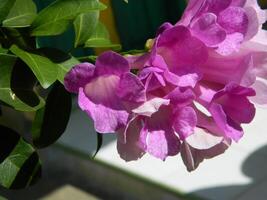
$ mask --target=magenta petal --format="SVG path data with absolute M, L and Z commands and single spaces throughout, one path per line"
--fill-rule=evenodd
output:
M 120 157 L 126 161 L 129 161 L 136 160 L 142 157 L 144 154 L 145 153 L 142 148 L 139 147 L 140 134 L 141 128 L 141 123 L 139 119 L 134 118 L 134 120 L 130 121 L 127 125 L 126 129 L 122 129 L 124 130 L 118 132 L 117 149 L 120 156 Z
M 164 131 L 157 131 L 153 132 L 148 132 L 147 135 L 146 142 L 147 148 L 147 152 L 157 158 L 162 159 L 160 160 L 165 160 L 168 154 L 168 146 L 166 137 Z
M 223 109 L 227 116 L 228 116 L 237 123 L 249 123 L 254 119 L 255 113 L 255 108 L 253 104 L 249 102 L 248 98 L 247 97 L 251 96 L 255 96 L 255 92 L 253 89 L 240 86 L 234 84 L 230 84 L 225 87 L 225 89 L 217 93 L 213 98 L 213 102 L 219 103 L 219 104 L 223 106 Z
M 181 26 L 176 26 L 167 30 L 160 35 L 158 43 L 158 53 L 163 56 L 171 72 L 176 68 L 187 66 L 194 66 L 198 64 L 203 63 L 207 60 L 208 55 L 207 48 L 200 40 L 192 36 L 188 28 Z
M 232 139 L 237 142 L 239 141 L 239 139 L 244 135 L 243 130 L 240 125 L 227 116 L 223 109 L 221 105 L 217 104 L 212 104 L 209 109 L 210 112 L 216 123 L 221 130 L 223 130 L 224 133 L 226 137 Z
M 101 75 L 111 75 L 111 74 L 120 76 L 122 74 L 130 71 L 130 66 L 128 61 L 122 56 L 121 55 L 111 51 L 107 51 L 99 56 L 96 61 L 96 73 L 98 76 Z
M 238 32 L 243 34 L 244 35 L 245 35 L 248 29 L 249 20 L 245 10 L 243 8 L 237 7 L 230 7 L 220 13 L 218 17 L 218 23 L 226 30 L 228 34 L 230 34 Z
M 166 108 L 161 108 L 159 112 L 155 113 L 151 118 L 146 118 L 145 124 L 145 128 L 141 131 L 146 133 L 142 133 L 140 134 L 146 135 L 145 144 L 146 142 L 146 151 L 157 158 L 164 160 L 165 160 L 167 156 L 173 156 L 179 153 L 180 147 L 180 143 L 179 139 L 175 134 L 170 123 L 170 111 Z
M 203 75 L 203 79 L 207 81 L 223 84 L 223 85 L 227 84 L 231 82 L 234 82 L 239 84 L 242 83 L 244 78 L 252 77 L 253 75 L 252 64 L 254 61 L 250 55 L 246 55 L 233 54 L 228 56 L 224 56 L 216 53 L 211 52 L 208 60 L 201 68 Z M 251 84 L 255 81 L 253 80 L 252 80 Z M 256 78 L 255 76 L 254 74 L 254 78 Z
M 116 96 L 115 93 L 114 79 L 116 84 L 117 80 L 113 77 L 103 78 L 99 78 L 92 82 L 86 85 L 85 89 L 80 88 L 79 93 L 79 100 L 78 98 L 79 105 L 82 110 L 87 112 L 89 116 L 93 119 L 95 128 L 97 132 L 104 133 L 113 133 L 120 128 L 126 125 L 128 118 L 129 114 L 125 110 L 122 104 Z
M 244 40 L 244 35 L 240 33 L 234 33 L 232 34 L 228 34 L 226 38 L 223 42 L 218 45 L 218 49 L 215 51 L 224 56 L 227 56 L 234 53 L 239 51 L 240 50 L 240 46 L 241 44 Z
M 204 129 L 198 128 L 196 128 L 195 133 L 186 138 L 186 142 L 192 147 L 199 150 L 206 150 L 211 148 L 221 143 L 224 139 L 222 136 L 216 136 L 210 133 Z
M 267 85 L 264 81 L 258 80 L 252 85 L 253 89 L 255 89 L 257 95 L 255 97 L 251 97 L 250 99 L 251 101 L 260 105 L 262 105 L 266 106 L 267 104 Z
M 195 112 L 193 108 L 189 107 L 185 107 L 176 111 L 175 115 L 174 116 L 173 126 L 175 131 L 179 134 L 181 140 L 183 140 L 192 134 L 193 134 L 197 124 L 197 117 Z
M 80 87 L 84 87 L 93 77 L 94 76 L 95 66 L 89 63 L 82 63 L 73 67 L 66 75 L 64 79 L 64 83 L 65 87 L 69 92 L 78 93 Z
M 216 15 L 215 15 L 211 13 L 207 13 L 205 14 L 204 14 L 195 21 L 192 26 L 192 34 L 196 37 L 200 39 L 202 41 L 208 46 L 213 46 L 218 44 L 222 42 L 226 37 L 226 33 L 223 28 L 218 25 L 216 21 L 217 19 Z
M 245 36 L 245 40 L 249 40 L 255 36 L 259 31 L 259 30 L 261 27 L 261 25 L 258 19 L 258 16 L 256 10 L 252 7 L 247 7 L 246 9 L 245 7 L 246 14 L 248 17 L 248 29 Z
M 203 150 L 194 149 L 194 148 L 190 146 L 187 142 L 184 142 L 181 146 L 181 156 L 185 165 L 186 165 L 188 171 L 192 171 L 195 170 L 204 159 L 209 159 L 219 155 L 225 152 L 229 147 L 231 143 L 230 141 L 226 140 L 223 141 L 217 145 L 209 149 Z
M 161 106 L 168 105 L 170 104 L 170 100 L 156 97 L 157 98 L 153 98 L 145 102 L 141 105 L 133 110 L 131 111 L 134 113 L 139 115 L 146 116 L 150 117 L 159 110 Z
M 243 7 L 247 1 L 248 0 L 232 0 L 231 6 L 234 6 Z
M 184 13 L 181 20 L 179 21 L 178 22 L 176 25 L 181 25 L 188 26 L 195 17 L 202 14 L 203 8 L 206 2 L 206 0 L 189 0 L 188 3 L 188 4 Z
M 179 76 L 179 82 L 178 86 L 183 87 L 190 87 L 194 88 L 198 82 L 199 81 L 202 79 L 202 73 L 194 67 L 189 67 L 183 66 L 183 68 L 177 69 L 173 72 Z
M 165 97 L 165 98 L 170 100 L 172 105 L 178 106 L 179 107 L 183 107 L 188 105 L 192 103 L 195 98 L 195 96 L 192 90 L 187 88 L 183 88 L 177 87 Z
M 116 92 L 117 96 L 121 99 L 125 101 L 132 102 L 138 102 L 136 103 L 144 102 L 146 99 L 145 88 L 141 81 L 140 81 L 138 77 L 131 73 L 124 73 L 120 78 L 120 79 Z
M 176 155 L 179 151 L 179 147 L 180 145 L 179 140 L 173 131 L 165 132 L 166 131 L 156 130 L 155 131 L 151 131 L 148 133 L 147 142 L 147 152 L 157 158 L 162 159 L 160 160 L 165 160 L 167 156 L 172 156 Z
M 175 86 L 179 86 L 180 78 L 179 76 L 173 73 L 168 70 L 165 70 L 164 73 L 164 77 L 166 80 L 168 82 L 174 85 Z
M 173 25 L 167 22 L 163 24 L 162 24 L 157 31 L 156 36 L 160 35 L 160 34 L 169 29 L 173 27 Z
M 146 92 L 149 92 L 154 90 L 165 86 L 166 84 L 164 79 L 162 75 L 163 74 L 163 70 L 155 67 L 146 67 L 148 68 L 144 68 L 138 75 L 141 80 L 142 80 L 145 85 Z
M 231 4 L 232 0 L 207 0 L 208 8 L 209 12 L 213 12 L 213 13 L 217 14 L 226 9 Z

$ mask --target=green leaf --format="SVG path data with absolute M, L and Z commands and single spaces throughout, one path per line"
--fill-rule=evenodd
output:
M 74 22 L 75 34 L 76 35 L 75 40 L 75 45 L 73 46 L 77 47 L 84 44 L 91 36 L 93 33 L 96 27 L 98 21 L 99 15 L 99 11 L 91 11 L 93 12 L 83 13 L 77 16 Z
M 35 107 L 39 105 L 42 98 L 38 96 L 37 95 L 34 91 L 34 86 L 35 86 L 37 82 L 36 78 L 32 72 L 26 64 L 19 59 L 18 58 L 12 70 L 11 83 L 11 89 L 18 98 L 22 101 L 28 105 L 32 107 Z
M 0 54 L 4 54 L 8 53 L 8 49 L 0 48 Z
M 53 87 L 47 98 L 46 102 L 46 106 L 38 111 L 36 113 L 35 119 L 33 123 L 32 130 L 33 142 L 36 147 L 41 148 L 47 147 L 57 141 L 59 137 L 63 134 L 67 126 L 70 116 L 72 103 L 71 102 L 71 94 L 66 91 L 63 85 L 58 82 L 56 82 Z
M 36 36 L 40 36 L 57 35 L 63 33 L 67 28 L 69 23 L 75 19 L 79 14 L 94 11 L 101 10 L 105 9 L 105 6 L 97 0 L 57 0 L 39 13 L 37 17 L 34 21 L 32 25 L 32 35 Z
M 35 47 L 35 42 L 36 44 L 35 38 L 29 36 L 28 29 L 26 28 L 21 28 L 17 29 L 13 28 L 3 28 L 1 31 L 2 35 L 1 42 L 3 45 L 3 47 L 8 48 L 8 49 L 14 44 L 24 49 L 31 49 Z
M 0 134 L 1 138 L 0 143 L 0 150 L 1 148 L 0 155 L 1 159 L 0 170 L 0 184 L 4 187 L 10 189 L 18 189 L 27 187 L 35 183 L 37 179 L 41 176 L 41 166 L 40 162 L 39 157 L 34 148 L 20 137 L 18 133 L 4 126 L 0 126 Z
M 58 75 L 57 79 L 62 83 L 64 83 L 64 78 L 67 72 L 69 72 L 71 68 L 80 63 L 76 58 L 72 57 L 70 59 L 58 64 L 59 68 L 58 69 Z
M 16 0 L 6 19 L 3 22 L 3 27 L 25 27 L 30 26 L 33 21 L 37 15 L 37 9 L 35 3 L 31 0 Z
M 21 49 L 15 45 L 13 45 L 10 49 L 10 51 L 16 55 L 28 65 L 31 69 L 35 75 L 42 86 L 42 87 L 46 89 L 47 88 L 55 82 L 57 78 L 58 66 L 49 59 L 40 55 L 32 53 L 30 53 Z
M 0 196 L 0 200 L 8 200 L 8 199 L 2 196 Z
M 108 47 L 116 49 L 120 49 L 122 47 L 118 44 L 114 44 L 110 41 L 109 36 L 109 34 L 105 26 L 100 22 L 99 22 L 96 27 L 95 31 L 90 38 L 86 41 L 85 46 L 86 47 L 101 48 Z
M 42 48 L 37 50 L 47 57 L 52 61 L 57 64 L 58 69 L 57 78 L 63 85 L 64 81 L 64 78 L 67 72 L 74 66 L 80 63 L 76 58 L 58 49 L 52 48 Z
M 9 12 L 13 5 L 15 1 L 16 0 L 1 0 L 0 7 L 0 22 L 2 22 L 6 17 L 9 13 Z
M 1 76 L 0 81 L 0 100 L 8 105 L 9 105 L 15 109 L 21 111 L 35 111 L 39 109 L 44 106 L 44 102 L 40 97 L 40 101 L 39 104 L 33 107 L 28 105 L 16 96 L 16 94 L 12 91 L 11 86 L 11 82 L 13 69 L 16 61 L 17 59 L 15 56 L 7 54 L 0 53 L 0 72 Z M 19 88 L 15 89 L 19 90 Z M 25 88 L 21 87 L 20 88 L 21 88 Z

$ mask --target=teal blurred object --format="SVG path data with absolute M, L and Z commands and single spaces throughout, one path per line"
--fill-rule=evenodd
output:
M 148 38 L 153 38 L 158 27 L 163 23 L 167 21 L 173 23 L 175 23 L 180 17 L 185 7 L 185 0 L 129 0 L 128 4 L 121 0 L 112 0 L 112 7 L 114 15 L 118 33 L 124 50 L 137 49 L 143 49 L 145 43 Z M 74 32 L 72 27 L 70 26 L 69 30 L 65 33 L 59 36 L 49 37 L 43 37 L 37 40 L 40 47 L 54 47 L 58 48 L 67 52 L 71 50 L 73 45 L 74 37 Z M 39 10 L 45 7 L 55 0 L 34 0 L 37 4 Z M 92 50 L 87 50 L 81 49 L 73 53 L 77 56 L 82 56 L 92 54 Z
M 121 41 L 124 50 L 135 49 L 142 49 L 147 39 L 154 37 L 157 29 L 162 23 L 167 22 L 176 23 L 181 16 L 185 8 L 186 4 L 184 0 L 129 0 L 128 4 L 121 0 L 112 0 L 113 12 L 114 12 L 115 20 L 117 24 L 117 28 Z

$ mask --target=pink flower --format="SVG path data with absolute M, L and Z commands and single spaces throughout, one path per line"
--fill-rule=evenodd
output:
M 207 46 L 215 48 L 217 52 L 223 55 L 228 55 L 235 51 L 239 51 L 240 44 L 253 38 L 258 32 L 261 28 L 261 26 L 266 20 L 266 12 L 263 12 L 259 7 L 256 0 L 223 0 L 225 1 L 217 0 L 190 0 L 186 10 L 181 20 L 176 24 L 186 26 L 190 29 L 191 33 L 205 43 Z
M 79 107 L 83 110 L 93 119 L 96 131 L 103 133 L 113 133 L 120 128 L 124 127 L 128 123 L 129 113 L 124 103 L 137 103 L 144 102 L 146 98 L 144 90 L 144 86 L 138 78 L 130 72 L 130 68 L 128 62 L 121 56 L 113 52 L 106 52 L 99 56 L 95 66 L 88 63 L 77 64 L 65 77 L 65 86 L 68 91 L 80 94 L 79 95 Z
M 224 152 L 231 144 L 232 140 L 239 141 L 243 134 L 242 124 L 251 122 L 255 115 L 255 108 L 249 99 L 255 95 L 255 91 L 251 88 L 256 79 L 255 68 L 260 68 L 265 61 L 266 56 L 256 51 L 245 49 L 227 56 L 222 55 L 215 51 L 214 47 L 209 47 L 203 40 L 192 33 L 191 27 L 186 27 L 180 24 L 173 26 L 167 22 L 160 27 L 154 42 L 154 45 L 150 52 L 144 55 L 137 57 L 130 57 L 131 67 L 139 69 L 139 75 L 145 86 L 147 95 L 151 94 L 158 97 L 160 96 L 171 101 L 169 106 L 172 111 L 172 122 L 165 122 L 170 128 L 171 126 L 181 142 L 181 155 L 189 171 L 194 169 L 205 159 L 214 157 Z M 191 102 L 185 105 L 179 101 L 176 105 L 173 99 L 178 99 L 184 95 L 174 92 L 186 89 L 190 89 L 192 96 Z M 196 102 L 204 106 L 208 114 L 205 114 L 195 106 Z M 142 154 L 146 151 L 140 147 L 138 139 L 137 146 Z M 130 154 L 121 152 L 122 157 Z M 177 114 L 173 114 L 176 109 L 180 110 Z M 167 154 L 163 154 L 165 158 Z
M 248 98 L 256 95 L 254 90 L 250 88 L 243 87 L 233 83 L 227 85 L 222 89 L 218 91 L 211 85 L 199 84 L 197 88 L 195 89 L 198 97 L 196 101 L 205 107 L 209 112 L 220 131 L 214 133 L 225 138 L 231 139 L 237 142 L 243 135 L 243 131 L 240 125 L 243 123 L 250 123 L 253 119 L 255 115 L 255 109 L 254 105 L 250 102 Z
M 148 100 L 139 106 L 132 110 L 132 120 L 130 120 L 126 127 L 119 131 L 118 147 L 118 151 L 121 157 L 127 161 L 136 160 L 146 153 L 148 153 L 157 158 L 164 160 L 169 156 L 174 156 L 180 152 L 180 141 L 184 139 L 193 133 L 196 126 L 196 115 L 191 105 L 195 97 L 191 89 L 175 85 L 169 80 L 169 76 L 167 75 L 168 69 L 158 68 L 154 65 L 149 67 L 144 67 L 138 74 L 144 85 L 145 85 L 146 93 Z
M 157 32 L 152 49 L 143 55 L 123 57 L 113 52 L 107 52 L 99 56 L 95 65 L 83 63 L 76 66 L 65 76 L 65 86 L 68 91 L 79 94 L 79 106 L 93 119 L 96 130 L 101 133 L 118 133 L 117 149 L 120 155 L 125 161 L 137 160 L 147 153 L 162 160 L 180 153 L 185 165 L 189 171 L 196 169 L 204 159 L 208 159 L 223 153 L 233 142 L 238 142 L 243 136 L 242 124 L 251 123 L 255 115 L 255 107 L 252 102 L 267 104 L 267 86 L 264 82 L 267 78 L 267 45 L 261 42 L 262 38 L 266 33 L 261 30 L 261 25 L 266 19 L 266 12 L 261 11 L 255 0 L 190 0 L 187 8 L 181 20 L 174 26 L 169 23 L 164 23 Z M 131 70 L 135 71 L 134 75 Z

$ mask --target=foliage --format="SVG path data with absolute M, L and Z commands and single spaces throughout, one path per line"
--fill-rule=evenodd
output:
M 66 52 L 53 48 L 39 48 L 38 39 L 45 37 L 50 37 L 64 33 L 69 29 L 73 29 L 75 33 L 75 41 L 72 49 L 81 48 L 108 47 L 116 48 L 120 46 L 111 43 L 108 32 L 103 24 L 99 20 L 99 13 L 107 7 L 98 0 L 56 0 L 48 6 L 38 12 L 37 6 L 33 0 L 2 0 L 0 4 L 0 44 L 0 109 L 6 107 L 22 112 L 31 112 L 36 117 L 32 120 L 31 139 L 25 140 L 22 133 L 15 132 L 13 127 L 9 127 L 5 124 L 0 126 L 0 184 L 5 187 L 14 189 L 26 187 L 34 183 L 41 176 L 41 163 L 39 159 L 37 151 L 41 148 L 47 147 L 55 142 L 64 132 L 69 120 L 71 109 L 71 95 L 67 92 L 62 84 L 64 80 L 65 75 L 79 60 L 72 55 L 71 52 Z M 102 144 L 99 137 L 99 143 L 98 148 Z M 1 111 L 0 115 L 5 115 Z M 88 58 L 93 55 L 87 55 Z

